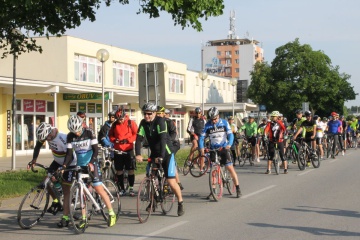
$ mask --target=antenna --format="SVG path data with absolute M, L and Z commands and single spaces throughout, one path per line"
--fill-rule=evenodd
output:
M 228 39 L 236 39 L 236 35 L 235 20 L 236 19 L 235 16 L 235 12 L 236 11 L 232 10 L 230 12 L 230 27 L 229 32 Z

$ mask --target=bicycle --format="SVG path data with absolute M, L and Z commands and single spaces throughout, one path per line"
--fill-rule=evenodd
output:
M 207 148 L 205 148 L 205 154 L 203 155 L 201 155 L 201 153 L 199 149 L 196 150 L 193 155 L 193 157 L 190 161 L 190 153 L 184 163 L 183 171 L 183 175 L 186 176 L 190 171 L 190 174 L 194 177 L 200 177 L 204 175 L 208 170 L 210 165 L 209 157 L 207 155 Z M 201 161 L 203 161 L 203 168 L 201 168 Z
M 217 201 L 218 201 L 222 198 L 223 194 L 223 188 L 226 187 L 230 195 L 234 194 L 236 190 L 236 187 L 231 176 L 231 175 L 225 166 L 221 165 L 219 159 L 218 161 L 219 155 L 218 157 L 219 151 L 223 148 L 218 148 L 220 149 L 213 149 L 208 151 L 216 153 L 215 154 L 215 160 L 211 162 L 211 165 L 209 177 L 209 185 L 211 194 L 216 202 Z M 209 195 L 208 199 L 211 196 Z
M 170 212 L 173 206 L 175 199 L 175 194 L 173 193 L 164 176 L 164 171 L 162 167 L 162 159 L 159 158 L 151 159 L 149 157 L 148 162 L 150 166 L 149 174 L 141 181 L 138 192 L 137 201 L 137 212 L 138 218 L 141 223 L 145 223 L 149 218 L 152 212 L 154 212 L 159 203 L 162 210 L 162 214 L 166 215 L 166 214 Z
M 262 156 L 263 156 L 263 160 L 268 160 L 269 157 L 268 152 L 268 147 L 266 143 L 263 138 L 263 136 L 259 136 L 259 149 L 261 154 L 259 155 Z
M 320 166 L 320 154 L 319 149 L 315 150 L 313 149 L 306 143 L 304 138 L 300 138 L 299 140 L 300 140 L 299 156 L 299 160 L 305 165 L 304 170 L 306 166 L 305 162 L 311 162 L 314 168 L 319 168 Z
M 70 191 L 70 220 L 73 226 L 75 233 L 79 234 L 84 233 L 92 216 L 100 212 L 106 222 L 108 220 L 108 216 L 105 212 L 106 205 L 103 202 L 101 196 L 92 189 L 86 186 L 90 184 L 91 180 L 90 176 L 91 172 L 89 170 L 79 166 L 64 171 L 73 171 L 77 174 L 74 177 L 72 185 Z M 105 179 L 102 184 L 103 187 L 109 198 L 116 216 L 116 222 L 120 214 L 121 208 L 120 195 L 116 185 L 112 180 Z M 81 226 L 81 221 L 85 221 L 85 226 Z
M 54 176 L 58 180 L 58 176 L 57 172 L 52 173 L 48 173 L 49 167 L 43 165 L 38 163 L 33 164 L 46 170 L 47 174 L 45 180 L 38 185 L 33 188 L 25 195 L 20 204 L 17 215 L 17 220 L 20 227 L 24 229 L 29 229 L 36 225 L 43 217 L 47 210 L 49 202 L 49 188 L 54 192 L 60 204 L 62 210 L 63 202 L 63 193 L 58 191 L 54 186 L 51 180 Z M 34 170 L 34 166 L 30 163 L 28 163 L 32 165 L 31 168 L 32 172 L 37 173 L 39 170 Z M 53 213 L 54 216 L 57 213 Z
M 245 164 L 247 159 L 249 162 L 251 167 L 252 165 L 253 167 L 254 163 L 252 160 L 252 148 L 251 141 L 250 143 L 246 137 L 245 136 L 242 142 L 242 146 L 240 152 L 240 156 L 238 159 L 240 168 L 241 166 L 242 168 Z
M 337 141 L 337 144 L 335 146 L 335 155 L 331 153 L 335 143 L 335 139 L 334 138 L 339 136 L 336 134 L 328 133 L 327 136 L 327 157 L 328 159 L 331 155 L 334 158 L 338 155 L 339 151 L 339 144 Z

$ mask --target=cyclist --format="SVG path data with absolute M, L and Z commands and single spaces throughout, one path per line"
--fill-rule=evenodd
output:
M 219 110 L 215 107 L 211 107 L 207 113 L 208 121 L 205 125 L 204 129 L 201 135 L 200 134 L 199 147 L 203 156 L 204 154 L 204 141 L 205 137 L 209 136 L 210 149 L 219 149 L 220 163 L 226 167 L 230 174 L 236 187 L 237 197 L 238 199 L 241 195 L 238 178 L 232 163 L 231 154 L 230 149 L 233 142 L 234 136 L 231 129 L 229 124 L 226 120 L 219 118 Z M 210 157 L 211 161 L 215 161 L 215 152 L 210 152 Z
M 279 120 L 280 113 L 277 111 L 273 111 L 271 114 L 271 121 L 267 123 L 267 124 L 264 131 L 264 139 L 266 140 L 268 135 L 269 137 L 268 150 L 269 155 L 269 159 L 267 165 L 267 170 L 264 174 L 271 174 L 271 165 L 274 158 L 275 152 L 275 144 L 277 144 L 279 150 L 279 154 L 283 165 L 284 167 L 284 174 L 288 173 L 287 165 L 287 161 L 285 161 L 284 156 L 284 144 L 283 142 L 286 129 L 282 121 Z
M 253 115 L 249 115 L 248 120 L 238 131 L 245 130 L 245 135 L 248 140 L 249 144 L 250 142 L 252 146 L 252 163 L 256 159 L 257 162 L 260 162 L 258 154 L 257 145 L 257 125 L 255 121 L 254 121 L 255 119 Z
M 185 213 L 182 195 L 180 188 L 175 179 L 176 175 L 176 165 L 173 150 L 173 146 L 167 130 L 167 126 L 164 118 L 156 116 L 157 107 L 154 103 L 149 102 L 142 107 L 142 111 L 144 115 L 144 119 L 142 119 L 139 125 L 135 146 L 136 156 L 136 160 L 142 163 L 141 148 L 142 141 L 146 138 L 148 142 L 151 151 L 150 158 L 154 160 L 162 161 L 162 166 L 164 170 L 164 174 L 167 181 L 172 190 L 175 194 L 178 200 L 178 208 L 177 212 L 178 216 L 182 216 Z
M 164 118 L 166 122 L 169 135 L 171 140 L 172 140 L 173 145 L 174 157 L 180 148 L 180 143 L 177 135 L 177 131 L 176 126 L 173 120 L 165 116 L 168 115 L 168 116 L 170 115 L 165 113 L 169 112 L 167 113 L 171 112 L 169 110 L 164 108 L 165 107 L 158 106 L 157 109 L 157 113 L 156 115 Z M 181 190 L 185 189 L 184 188 L 181 183 L 180 180 L 177 169 L 176 170 L 176 181 L 178 184 Z M 177 161 L 176 164 L 177 166 Z
M 113 123 L 109 131 L 109 137 L 110 141 L 114 144 L 114 149 L 121 151 L 126 153 L 120 153 L 114 152 L 114 163 L 116 171 L 118 182 L 118 187 L 121 195 L 126 195 L 126 190 L 124 184 L 124 166 L 126 171 L 128 171 L 129 193 L 130 197 L 135 195 L 133 188 L 135 181 L 135 175 L 134 170 L 135 168 L 134 143 L 136 139 L 136 134 L 138 129 L 137 125 L 134 121 L 130 120 L 123 107 L 120 107 L 115 114 L 116 122 Z
M 266 144 L 264 140 L 264 131 L 267 124 L 268 120 L 265 116 L 263 119 L 262 117 L 262 122 L 263 123 L 259 124 L 257 132 L 258 132 L 258 143 L 259 145 L 261 140 L 262 141 L 263 147 L 264 149 L 266 145 Z M 264 159 L 263 157 L 264 161 L 266 158 L 266 154 L 264 154 Z
M 325 128 L 323 130 L 324 133 L 327 133 L 325 132 L 326 130 L 328 119 L 327 117 L 323 117 L 321 122 L 324 124 Z M 328 148 L 327 143 L 327 134 L 324 134 L 323 137 L 323 142 L 322 144 L 327 148 Z
M 110 140 L 108 134 L 112 124 L 114 123 L 115 119 L 115 113 L 116 112 L 112 111 L 108 113 L 108 116 L 109 120 L 105 121 L 104 125 L 101 128 L 98 135 L 98 142 L 104 147 L 108 147 L 113 148 L 113 144 Z
M 67 152 L 65 157 L 65 161 L 63 167 L 71 166 L 73 159 L 73 154 L 75 154 L 77 159 L 77 165 L 82 167 L 87 168 L 93 173 L 92 185 L 96 192 L 100 195 L 109 211 L 109 215 L 107 225 L 110 227 L 116 224 L 116 216 L 113 210 L 109 197 L 105 191 L 102 185 L 101 173 L 97 157 L 98 155 L 98 142 L 96 137 L 93 131 L 89 128 L 83 128 L 83 119 L 76 115 L 72 115 L 69 119 L 67 123 L 69 131 L 66 142 L 67 144 Z M 57 227 L 64 227 L 68 226 L 69 222 L 68 218 L 69 210 L 69 197 L 64 197 L 64 215 L 61 220 Z M 80 222 L 78 228 L 86 228 L 88 224 L 86 218 L 82 218 L 84 219 Z M 72 177 L 72 173 L 66 177 L 71 178 Z
M 339 141 L 342 151 L 342 156 L 344 156 L 344 152 L 346 151 L 346 139 L 345 141 L 346 133 L 345 134 L 346 127 L 346 123 L 345 118 L 342 114 L 340 117 L 337 115 L 339 118 L 340 123 L 341 121 L 342 126 L 342 130 L 341 132 L 339 128 Z
M 236 137 L 236 132 L 237 134 L 238 129 L 235 123 L 234 122 L 234 118 L 233 116 L 229 116 L 228 119 L 229 124 L 231 128 L 232 132 L 234 135 L 234 140 L 232 145 L 231 148 L 233 163 L 234 168 L 235 166 L 236 158 L 239 157 L 240 153 L 239 155 L 238 141 Z
M 316 123 L 316 145 L 318 145 L 320 150 L 320 158 L 323 159 L 324 159 L 324 153 L 322 143 L 323 145 L 323 140 L 324 132 L 326 128 L 326 124 L 322 121 L 321 122 L 321 118 L 317 115 L 316 114 L 313 118 Z
M 45 122 L 41 122 L 36 130 L 37 141 L 33 153 L 33 157 L 30 163 L 27 167 L 29 169 L 31 165 L 35 164 L 39 155 L 42 146 L 44 145 L 45 141 L 48 141 L 49 147 L 51 149 L 54 159 L 54 160 L 50 165 L 48 173 L 54 173 L 57 169 L 63 165 L 67 149 L 66 144 L 66 134 L 58 131 L 58 129 Z M 48 208 L 47 212 L 51 213 L 55 215 L 58 211 L 62 211 L 61 205 L 56 197 L 55 193 L 49 189 L 49 193 L 53 199 L 52 205 Z M 64 182 L 62 184 L 62 188 L 64 195 L 68 196 L 70 190 L 70 186 Z M 72 166 L 76 165 L 76 161 L 73 161 Z
M 331 136 L 334 140 L 333 146 L 328 146 L 328 148 L 332 147 L 332 158 L 335 159 L 335 152 L 336 146 L 338 143 L 339 138 L 337 136 L 339 127 L 340 128 L 342 132 L 342 124 L 334 117 L 336 117 L 336 113 L 334 112 L 332 112 L 328 122 L 327 125 L 326 131 L 327 131 L 330 138 Z
M 195 109 L 195 116 L 191 118 L 188 124 L 187 132 L 190 134 L 190 139 L 192 143 L 192 145 L 189 156 L 189 159 L 192 159 L 193 157 L 194 152 L 198 149 L 199 143 L 199 137 L 203 130 L 206 122 L 205 118 L 202 115 L 202 109 L 198 107 L 196 108 Z M 203 159 L 200 161 L 203 162 Z
M 77 117 L 78 115 L 83 121 L 83 127 L 86 128 L 87 128 L 86 121 L 86 116 L 85 112 L 81 111 L 78 111 L 77 113 Z

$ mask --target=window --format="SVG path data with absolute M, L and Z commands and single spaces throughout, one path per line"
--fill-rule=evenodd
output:
M 226 56 L 231 55 L 231 51 L 225 51 L 225 55 L 228 55 Z
M 239 64 L 239 59 L 235 59 L 235 63 L 238 64 Z
M 117 62 L 114 62 L 113 65 L 113 85 L 125 87 L 135 88 L 135 67 L 131 65 Z
M 176 93 L 184 93 L 184 76 L 179 74 L 171 73 L 169 73 L 169 92 Z
M 217 55 L 220 56 L 221 55 L 221 51 L 217 51 Z
M 239 55 L 239 50 L 236 50 L 235 53 L 237 55 Z
M 238 73 L 239 73 L 239 68 L 235 68 L 235 72 Z
M 48 100 L 47 105 L 47 112 L 54 112 L 54 102 L 49 102 Z
M 75 54 L 74 59 L 74 77 L 75 81 L 87 82 L 94 83 L 101 83 L 102 81 L 102 67 L 101 62 L 100 62 L 95 58 Z

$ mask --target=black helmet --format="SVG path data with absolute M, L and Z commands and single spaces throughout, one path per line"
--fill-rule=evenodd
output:
M 301 109 L 297 109 L 295 112 L 295 114 L 303 114 L 303 111 Z
M 115 111 L 112 111 L 108 113 L 108 116 L 109 118 L 113 116 L 115 117 Z
M 212 107 L 208 110 L 207 115 L 209 119 L 213 119 L 219 115 L 219 111 L 216 107 Z
M 315 120 L 316 120 L 320 117 L 318 115 L 314 115 L 313 118 Z
M 311 116 L 311 112 L 309 111 L 305 111 L 305 116 Z
M 201 113 L 202 111 L 200 107 L 196 107 L 198 108 L 195 108 L 195 113 Z
M 157 110 L 157 106 L 153 103 L 149 102 L 145 104 L 144 104 L 142 108 L 143 113 L 144 112 L 147 111 L 152 112 L 156 112 Z

